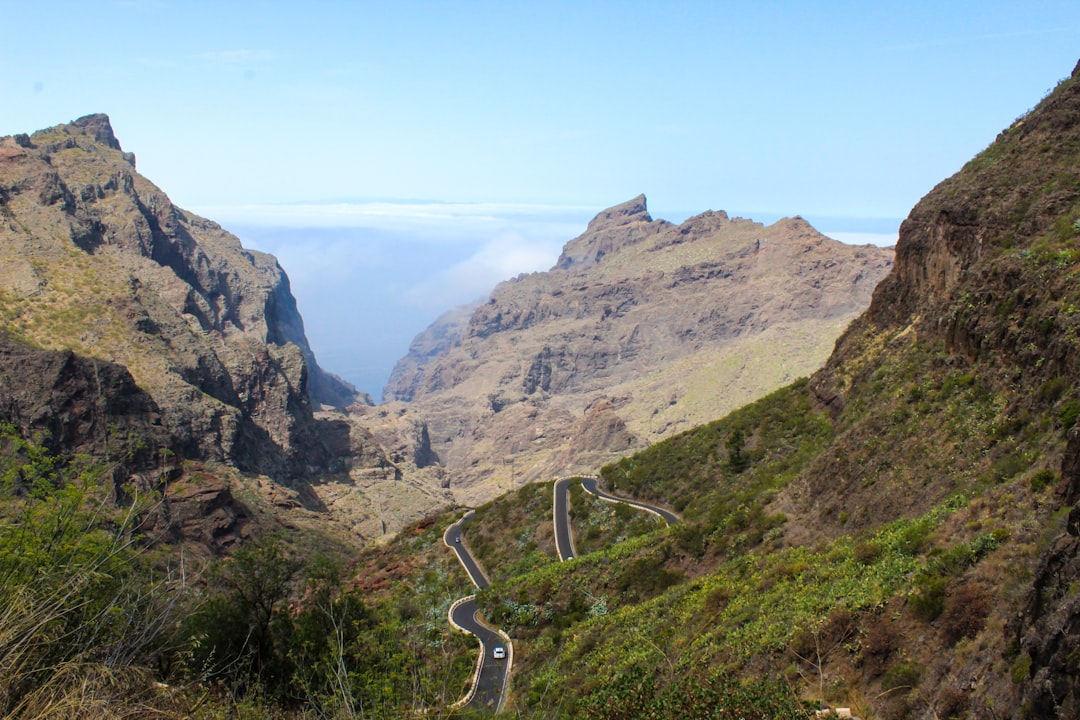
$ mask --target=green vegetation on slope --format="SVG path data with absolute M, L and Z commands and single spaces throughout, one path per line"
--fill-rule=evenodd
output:
M 201 718 L 248 717 L 356 717 L 395 719 L 430 710 L 434 718 L 465 693 L 474 662 L 474 641 L 449 629 L 445 616 L 451 602 L 466 593 L 463 575 L 441 545 L 442 524 L 430 522 L 408 528 L 398 541 L 398 553 L 410 558 L 409 568 L 394 567 L 380 549 L 367 552 L 369 586 L 348 584 L 343 558 L 298 554 L 288 534 L 264 537 L 226 558 L 203 564 L 162 545 L 153 546 L 141 531 L 141 517 L 160 508 L 156 498 L 118 506 L 103 481 L 105 466 L 82 456 L 63 461 L 4 425 L 0 430 L 0 675 L 0 718 L 185 716 Z

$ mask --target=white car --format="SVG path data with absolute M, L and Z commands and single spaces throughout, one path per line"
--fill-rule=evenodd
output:
M 506 658 L 506 649 L 501 646 L 496 646 L 493 651 L 493 659 L 502 659 Z

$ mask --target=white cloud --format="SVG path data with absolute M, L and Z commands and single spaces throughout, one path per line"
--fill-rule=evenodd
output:
M 564 241 L 582 232 L 596 209 L 582 207 L 500 203 L 455 203 L 378 201 L 366 202 L 209 206 L 194 208 L 195 212 L 225 225 L 290 228 L 367 228 L 405 234 L 420 239 L 447 241 L 464 239 L 474 243 L 510 231 L 518 231 L 529 237 L 556 236 Z
M 404 295 L 405 302 L 416 307 L 453 307 L 482 298 L 500 282 L 524 273 L 547 270 L 554 266 L 565 239 L 554 238 L 540 239 L 528 238 L 519 233 L 507 232 L 489 240 L 468 258 L 438 273 L 433 277 L 412 287 Z

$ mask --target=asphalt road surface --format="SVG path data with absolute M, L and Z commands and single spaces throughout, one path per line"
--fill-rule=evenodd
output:
M 478 708 L 485 708 L 497 711 L 501 709 L 506 685 L 506 679 L 512 656 L 509 651 L 509 644 L 494 630 L 480 623 L 477 617 L 478 609 L 475 599 L 471 598 L 453 608 L 451 618 L 454 624 L 477 637 L 481 645 L 480 650 L 484 657 L 476 682 L 474 694 L 468 706 Z M 502 647 L 508 651 L 506 657 L 499 659 L 494 658 L 495 647 Z
M 474 585 L 479 589 L 487 588 L 490 583 L 483 571 L 470 553 L 464 541 L 463 526 L 473 515 L 475 511 L 469 511 L 457 522 L 448 527 L 444 534 L 444 543 L 455 552 Z
M 456 604 L 451 610 L 450 619 L 453 624 L 477 637 L 480 643 L 481 662 L 472 697 L 466 705 L 476 708 L 486 708 L 497 712 L 502 709 L 508 688 L 508 677 L 513 657 L 513 647 L 498 631 L 480 622 L 474 595 Z M 599 489 L 597 478 L 570 477 L 557 479 L 554 484 L 553 519 L 555 531 L 556 551 L 561 561 L 571 560 L 576 554 L 569 518 L 569 485 L 580 479 L 585 490 L 607 501 L 624 503 L 658 515 L 670 524 L 680 522 L 679 516 L 669 510 L 648 504 L 611 495 Z M 488 587 L 489 580 L 468 549 L 464 535 L 464 526 L 474 514 L 471 510 L 457 522 L 448 527 L 444 533 L 444 543 L 453 550 L 475 586 L 480 589 Z M 496 647 L 505 648 L 505 658 L 495 659 L 494 652 Z
M 476 679 L 474 693 L 467 706 L 498 711 L 502 708 L 508 684 L 508 675 L 513 657 L 511 644 L 495 630 L 479 621 L 478 608 L 474 596 L 455 605 L 451 610 L 450 619 L 453 624 L 478 638 L 482 658 L 479 672 Z M 469 551 L 464 539 L 463 526 L 473 515 L 472 510 L 459 521 L 448 527 L 444 534 L 444 543 L 454 551 L 473 583 L 479 590 L 488 587 L 489 582 L 479 565 Z M 496 647 L 504 648 L 506 654 L 504 658 L 496 659 L 494 653 Z
M 559 478 L 554 482 L 553 516 L 556 550 L 558 556 L 561 561 L 572 559 L 576 554 L 569 519 L 569 487 L 577 477 Z
M 634 507 L 659 515 L 670 525 L 676 524 L 681 521 L 680 517 L 672 511 L 653 505 L 612 495 L 599 489 L 598 483 L 598 479 L 594 477 L 582 478 L 582 486 L 588 492 L 609 501 L 625 503 Z
M 614 496 L 599 489 L 597 477 L 569 477 L 557 479 L 554 484 L 553 519 L 555 534 L 556 550 L 560 560 L 565 561 L 576 557 L 569 515 L 569 486 L 578 479 L 586 491 L 607 501 L 624 503 L 662 517 L 669 525 L 679 523 L 681 518 L 670 510 L 642 502 Z

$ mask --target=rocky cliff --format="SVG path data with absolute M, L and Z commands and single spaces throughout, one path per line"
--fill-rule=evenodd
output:
M 459 500 L 476 501 L 523 482 L 572 471 L 591 471 L 607 460 L 718 416 L 820 366 L 844 326 L 868 304 L 873 287 L 891 269 L 892 249 L 847 246 L 823 236 L 801 218 L 787 218 L 770 226 L 710 211 L 677 225 L 650 217 L 643 195 L 598 214 L 581 236 L 570 241 L 551 271 L 523 276 L 499 285 L 485 304 L 439 322 L 417 339 L 409 356 L 399 363 L 384 393 L 387 400 L 406 402 L 429 421 L 433 451 L 446 466 Z
M 901 226 L 894 271 L 876 288 L 870 307 L 838 340 L 836 350 L 810 384 L 814 397 L 833 414 L 844 431 L 815 467 L 784 493 L 776 507 L 795 517 L 813 517 L 812 527 L 789 528 L 792 541 L 835 537 L 927 511 L 950 496 L 973 498 L 967 528 L 952 527 L 956 536 L 973 527 L 996 527 L 1011 540 L 1000 560 L 963 574 L 945 588 L 945 597 L 980 598 L 979 623 L 989 629 L 964 651 L 922 642 L 908 649 L 911 659 L 925 661 L 937 697 L 949 697 L 976 717 L 1075 717 L 1080 710 L 1076 647 L 1080 646 L 1080 604 L 1075 590 L 1080 580 L 1080 433 L 1075 425 L 1080 409 L 1075 378 L 1080 377 L 1080 285 L 1080 67 L 1033 110 L 1016 121 L 985 150 L 923 197 Z
M 249 513 L 230 496 L 232 468 L 251 479 L 247 493 L 306 523 L 312 510 L 357 536 L 377 537 L 449 501 L 422 419 L 409 412 L 377 414 L 351 386 L 320 369 L 309 346 L 287 277 L 273 256 L 248 249 L 215 223 L 177 208 L 160 189 L 136 171 L 134 155 L 123 151 L 106 115 L 92 115 L 31 134 L 0 138 L 0 333 L 5 337 L 0 353 L 0 421 L 12 422 L 24 435 L 38 434 L 58 453 L 86 452 L 109 463 L 118 488 L 132 478 L 157 489 L 162 476 L 170 482 L 169 498 L 186 503 L 158 530 L 202 539 L 214 549 L 243 538 Z M 198 483 L 187 483 L 178 460 L 198 461 L 226 469 L 201 472 Z
M 85 357 L 122 365 L 154 401 L 173 448 L 184 457 L 218 460 L 286 481 L 326 468 L 334 462 L 312 415 L 312 402 L 346 406 L 355 392 L 317 367 L 285 275 L 273 257 L 246 249 L 220 226 L 175 207 L 161 190 L 136 172 L 134 155 L 123 152 L 105 115 L 91 115 L 47 130 L 0 139 L 0 317 L 9 336 L 46 348 L 67 349 Z

